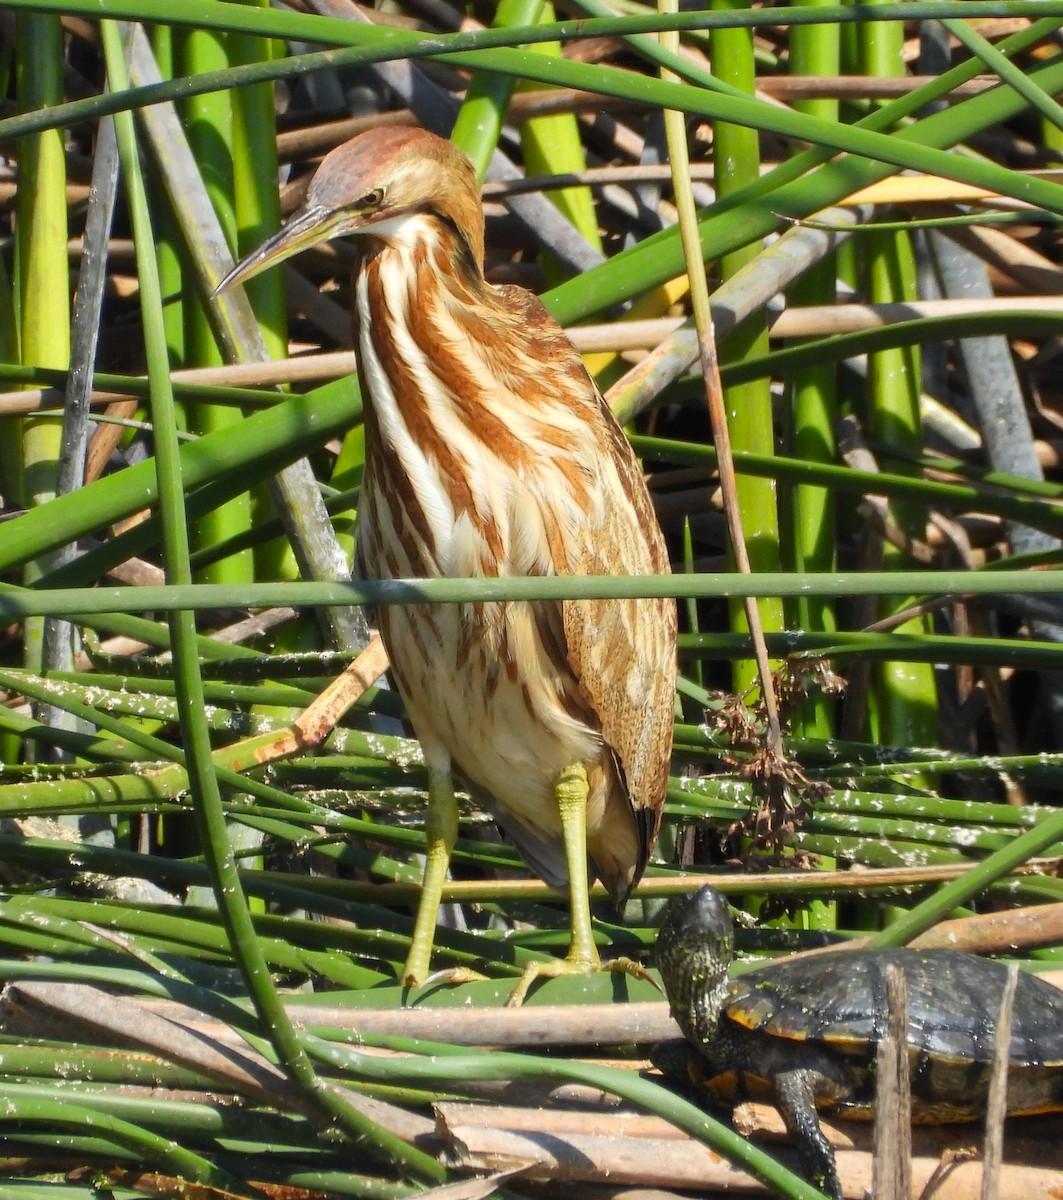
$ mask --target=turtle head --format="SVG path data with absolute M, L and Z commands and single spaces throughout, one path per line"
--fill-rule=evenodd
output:
M 733 953 L 734 940 L 733 927 L 727 904 L 715 889 L 706 885 L 694 893 L 670 901 L 656 943 L 656 958 L 673 1015 L 688 1039 L 699 1045 L 709 1041 L 714 1034 Z

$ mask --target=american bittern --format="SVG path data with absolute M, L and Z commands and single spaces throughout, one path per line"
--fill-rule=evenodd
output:
M 281 231 L 240 263 L 221 286 L 230 286 L 322 240 L 354 235 L 353 315 L 365 412 L 366 462 L 357 530 L 358 555 L 367 578 L 663 573 L 669 569 L 664 543 L 634 455 L 569 341 L 533 295 L 515 286 L 491 286 L 484 279 L 484 217 L 472 164 L 452 143 L 420 130 L 389 128 L 365 133 L 328 154 L 309 185 L 306 201 Z M 451 772 L 456 767 L 542 880 L 570 895 L 572 941 L 565 961 L 534 965 L 534 974 L 596 969 L 600 964 L 589 917 L 588 865 L 621 907 L 641 875 L 658 829 L 670 755 L 675 669 L 675 605 L 663 599 L 383 606 L 379 629 L 428 769 L 427 861 L 414 935 L 402 980 L 416 985 L 428 974 L 439 901 L 459 823 Z

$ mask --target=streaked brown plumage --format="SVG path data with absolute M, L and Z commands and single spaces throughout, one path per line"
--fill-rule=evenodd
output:
M 663 573 L 669 569 L 665 547 L 634 455 L 567 338 L 535 297 L 520 288 L 489 286 L 483 277 L 483 214 L 471 162 L 450 143 L 423 131 L 392 128 L 368 132 L 329 153 L 311 182 L 305 204 L 282 231 L 237 267 L 223 287 L 322 239 L 353 234 L 358 255 L 353 274 L 353 317 L 366 416 L 366 466 L 358 525 L 358 552 L 367 578 Z M 406 980 L 420 983 L 427 971 L 439 895 L 458 821 L 449 779 L 455 767 L 508 832 L 533 870 L 556 887 L 571 887 L 573 938 L 568 967 L 587 970 L 598 964 L 587 910 L 585 860 L 621 906 L 640 876 L 656 835 L 667 777 L 674 696 L 675 610 L 671 600 L 578 601 L 382 607 L 379 628 L 430 774 L 429 863 Z

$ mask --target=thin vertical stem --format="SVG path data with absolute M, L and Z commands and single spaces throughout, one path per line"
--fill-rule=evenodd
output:
M 699 351 L 729 533 L 735 564 L 740 573 L 749 573 L 752 567 L 744 530 L 744 520 L 733 459 L 731 435 L 724 390 L 721 385 L 707 281 L 697 229 L 696 209 L 692 193 L 683 114 L 667 109 L 664 114 L 665 130 L 672 170 L 675 195 L 688 271 L 693 312 L 698 333 Z M 776 762 L 783 760 L 782 734 L 770 663 L 768 658 L 758 597 L 746 597 L 741 605 L 753 641 L 757 674 L 760 682 L 767 722 L 767 748 Z M 677 12 L 677 0 L 658 0 L 661 12 Z M 677 48 L 678 34 L 662 34 L 662 44 Z M 662 68 L 663 77 L 670 78 L 671 72 Z
M 1013 961 L 1008 964 L 1004 986 L 1000 999 L 993 1044 L 994 1048 L 986 1108 L 982 1182 L 980 1200 L 999 1200 L 1003 1157 L 1005 1121 L 1008 1109 L 1008 1088 L 1015 995 L 1017 990 L 1019 965 Z

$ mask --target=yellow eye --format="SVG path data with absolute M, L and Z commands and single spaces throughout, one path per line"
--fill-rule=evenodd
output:
M 382 188 L 376 188 L 363 196 L 358 202 L 357 208 L 374 208 L 379 207 L 383 200 L 384 196 L 384 192 Z

